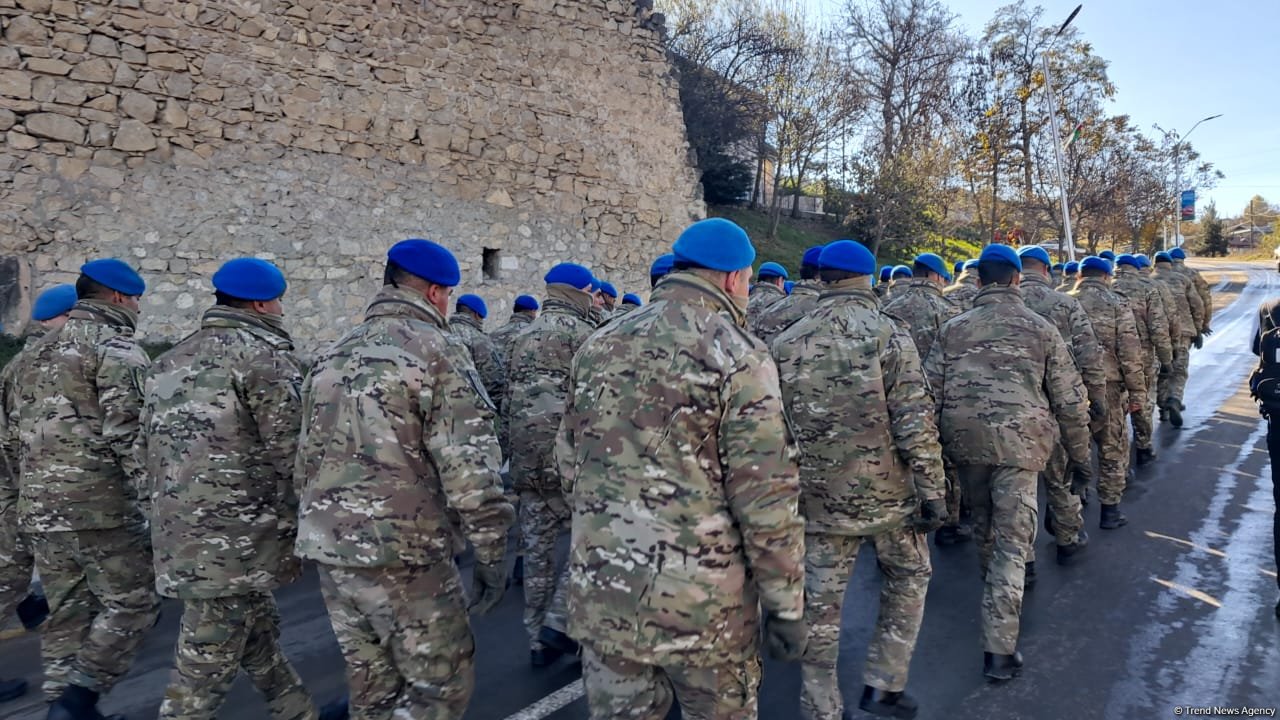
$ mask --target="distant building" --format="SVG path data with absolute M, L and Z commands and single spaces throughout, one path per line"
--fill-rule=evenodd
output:
M 1224 230 L 1230 250 L 1246 250 L 1258 247 L 1265 235 L 1271 234 L 1273 230 L 1271 226 L 1258 226 L 1247 223 L 1239 223 Z

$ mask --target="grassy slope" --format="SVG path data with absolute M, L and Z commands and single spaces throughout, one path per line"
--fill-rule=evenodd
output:
M 730 219 L 744 228 L 757 248 L 756 266 L 768 261 L 776 262 L 786 267 L 794 279 L 798 279 L 800 260 L 805 250 L 810 247 L 825 244 L 840 237 L 838 228 L 820 223 L 794 220 L 784 216 L 780 221 L 777 239 L 768 238 L 770 223 L 767 213 L 731 206 L 708 206 L 708 216 Z

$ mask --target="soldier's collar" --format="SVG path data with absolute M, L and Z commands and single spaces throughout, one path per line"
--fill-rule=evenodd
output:
M 981 304 L 996 303 L 1022 302 L 1021 292 L 1017 287 L 1006 285 L 988 285 L 980 288 L 978 293 L 974 300 L 975 305 Z
M 823 285 L 819 297 L 819 302 L 824 303 L 829 300 L 841 298 L 851 298 L 868 302 L 876 305 L 880 305 L 880 297 L 874 292 L 871 282 L 871 276 L 861 276 Z
M 547 297 L 543 305 L 543 312 L 559 310 L 566 311 L 586 321 L 591 322 L 590 317 L 593 303 L 591 295 L 568 285 L 558 284 L 549 284 L 547 288 Z
M 1050 282 L 1049 278 L 1039 273 L 1024 273 L 1021 277 L 1021 283 L 1031 283 L 1049 286 Z
M 216 305 L 206 310 L 202 318 L 202 327 L 237 327 L 246 329 L 276 346 L 283 340 L 291 346 L 292 340 L 284 326 L 283 317 L 277 316 L 265 315 L 242 309 L 219 305 Z
M 131 331 L 136 330 L 137 322 L 137 312 L 129 308 L 93 299 L 80 299 L 75 305 L 69 314 L 69 318 L 103 323 L 117 327 L 127 328 Z
M 785 290 L 769 282 L 758 282 L 753 285 L 750 295 L 754 295 L 761 292 L 765 293 L 774 292 L 785 295 Z
M 800 280 L 792 289 L 792 296 L 800 294 L 820 295 L 823 285 L 820 280 L 814 279 L 809 280 Z
M 653 290 L 652 301 L 673 298 L 677 298 L 681 301 L 698 303 L 729 316 L 740 327 L 746 327 L 746 314 L 744 309 L 720 288 L 693 272 L 685 271 L 676 271 L 663 278 Z
M 456 313 L 449 318 L 449 324 L 452 325 L 456 323 L 466 325 L 477 330 L 483 330 L 482 325 L 480 320 L 468 314 L 460 313 Z
M 388 285 L 383 287 L 371 302 L 366 311 L 366 319 L 390 316 L 406 316 L 432 323 L 442 329 L 447 329 L 447 323 L 438 309 L 430 303 L 420 294 L 411 290 Z

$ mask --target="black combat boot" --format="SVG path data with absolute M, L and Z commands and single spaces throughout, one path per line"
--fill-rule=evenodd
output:
M 556 657 L 562 655 L 576 655 L 579 651 L 580 645 L 566 634 L 551 627 L 543 626 L 539 634 L 539 641 L 544 647 L 556 651 Z
M 50 609 L 47 600 L 43 595 L 29 594 L 17 605 L 17 614 L 24 627 L 29 631 L 34 631 L 41 625 L 48 616 Z
M 522 585 L 524 575 L 523 560 L 523 555 L 518 555 L 513 565 L 512 578 L 512 585 Z
M 1024 567 L 1024 591 L 1029 591 L 1035 586 L 1037 579 L 1037 574 L 1035 565 L 1035 561 L 1028 561 Z
M 104 716 L 96 707 L 99 697 L 99 693 L 77 685 L 69 685 L 55 701 L 50 706 L 47 716 L 47 720 L 113 720 Z
M 1152 448 L 1138 448 L 1136 452 L 1136 464 L 1140 467 L 1144 466 L 1152 462 L 1157 458 Z
M 868 685 L 864 689 L 859 704 L 859 708 L 868 713 L 879 716 L 897 718 L 908 720 L 915 718 L 918 712 L 918 704 L 914 698 L 905 692 L 891 692 L 878 689 Z M 846 712 L 846 718 L 850 715 Z
M 960 544 L 967 542 L 971 539 L 971 535 L 963 532 L 959 526 L 949 525 L 938 529 L 935 533 L 935 544 L 939 546 L 946 546 Z
M 339 699 L 331 702 L 319 708 L 318 720 L 349 720 L 350 715 L 349 704 L 349 695 L 345 695 Z
M 28 682 L 23 679 L 18 679 L 6 680 L 0 679 L 0 702 L 6 702 L 13 700 L 26 694 L 29 688 Z
M 1103 504 L 1101 508 L 1100 528 L 1105 529 L 1117 529 L 1127 524 L 1127 517 L 1120 512 L 1118 504 L 1111 505 Z
M 1168 417 L 1169 421 L 1174 428 L 1183 428 L 1183 420 L 1181 410 L 1171 402 L 1168 408 Z
M 1085 550 L 1088 544 L 1088 535 L 1082 528 L 1078 533 L 1077 541 L 1069 545 L 1057 545 L 1057 563 L 1064 566 L 1071 565 L 1075 563 L 1079 558 L 1080 554 Z
M 1004 655 L 989 653 L 984 653 L 984 674 L 991 682 L 1008 681 L 1018 676 L 1024 663 L 1020 652 L 1016 652 L 1011 655 Z
M 1054 534 L 1054 518 L 1052 509 L 1047 506 L 1044 515 L 1044 527 L 1047 533 L 1051 535 Z

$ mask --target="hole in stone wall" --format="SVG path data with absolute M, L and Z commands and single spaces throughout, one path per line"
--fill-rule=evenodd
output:
M 482 253 L 482 266 L 483 278 L 486 280 L 499 280 L 500 256 L 500 250 L 493 248 L 483 248 Z

